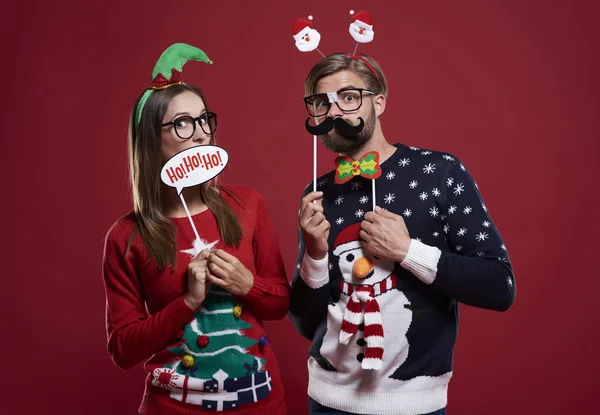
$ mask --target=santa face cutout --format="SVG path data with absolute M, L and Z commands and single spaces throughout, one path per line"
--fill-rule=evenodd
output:
M 350 24 L 349 31 L 354 40 L 360 43 L 367 43 L 373 41 L 374 35 L 373 26 L 365 23 L 359 20 L 356 20 Z
M 356 42 L 361 43 L 367 43 L 372 41 L 374 37 L 373 24 L 373 20 L 371 14 L 367 11 L 359 11 L 355 13 L 354 10 L 350 10 L 350 14 L 353 20 L 350 25 L 349 30 L 350 34 Z
M 333 253 L 338 259 L 338 264 L 342 277 L 348 284 L 357 285 L 373 285 L 386 279 L 393 271 L 395 262 L 375 257 L 365 253 L 361 241 L 353 241 L 341 245 L 336 248 Z
M 298 49 L 303 52 L 309 52 L 315 50 L 319 45 L 321 37 L 320 33 L 315 29 L 313 29 L 307 26 L 295 35 L 293 36 L 296 42 L 295 44 Z

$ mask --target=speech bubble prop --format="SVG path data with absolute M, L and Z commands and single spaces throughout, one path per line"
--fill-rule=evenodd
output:
M 229 159 L 228 153 L 222 148 L 214 145 L 204 145 L 190 148 L 178 153 L 166 162 L 161 171 L 161 179 L 166 185 L 176 188 L 179 196 L 184 188 L 201 184 L 212 179 L 222 172 L 228 163 Z
M 203 145 L 190 148 L 182 151 L 176 154 L 165 163 L 161 171 L 161 180 L 168 186 L 176 188 L 178 194 L 181 200 L 195 235 L 196 239 L 193 243 L 192 249 L 183 251 L 194 257 L 197 256 L 202 249 L 211 249 L 215 245 L 217 241 L 207 244 L 200 238 L 182 193 L 184 188 L 199 185 L 211 180 L 221 173 L 227 165 L 229 160 L 229 156 L 225 149 L 218 146 L 210 145 Z

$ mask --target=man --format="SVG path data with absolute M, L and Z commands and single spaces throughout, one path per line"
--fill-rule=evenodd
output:
M 299 250 L 297 270 L 292 282 L 290 317 L 301 335 L 312 341 L 309 351 L 309 410 L 311 414 L 445 414 L 448 384 L 452 374 L 452 355 L 457 333 L 458 302 L 485 309 L 507 311 L 515 300 L 515 284 L 512 268 L 503 241 L 490 216 L 474 181 L 459 159 L 450 154 L 389 143 L 382 132 L 381 117 L 386 108 L 387 82 L 379 64 L 367 56 L 335 54 L 323 59 L 312 68 L 305 83 L 305 101 L 308 113 L 318 125 L 306 128 L 318 135 L 327 148 L 348 158 L 335 170 L 319 178 L 317 193 L 310 184 L 304 193 L 299 214 Z M 374 152 L 378 153 L 379 167 L 373 165 Z M 370 179 L 378 168 L 382 173 L 376 180 Z M 371 172 L 364 177 L 359 174 L 362 170 Z M 343 165 L 353 167 L 351 174 Z M 377 206 L 373 209 L 373 193 Z

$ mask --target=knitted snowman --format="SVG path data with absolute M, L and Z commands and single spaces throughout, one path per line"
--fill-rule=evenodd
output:
M 404 294 L 396 288 L 396 277 L 393 273 L 394 262 L 367 255 L 363 248 L 359 233 L 361 229 L 360 222 L 347 227 L 337 235 L 333 248 L 333 254 L 337 259 L 342 276 L 340 297 L 337 303 L 329 305 L 327 328 L 321 349 L 322 356 L 328 360 L 337 371 L 356 375 L 364 386 L 377 387 L 383 382 L 399 382 L 389 378 L 404 362 L 408 356 L 409 346 L 406 335 L 412 320 L 412 313 L 410 303 Z

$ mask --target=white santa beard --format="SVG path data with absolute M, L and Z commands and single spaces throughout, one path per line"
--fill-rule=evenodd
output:
M 309 52 L 315 50 L 318 46 L 321 38 L 320 33 L 315 30 L 313 30 L 308 33 L 309 41 L 307 42 L 302 38 L 296 40 L 296 46 L 300 51 L 305 52 Z
M 351 22 L 349 29 L 349 31 L 351 35 L 354 39 L 355 40 L 360 43 L 367 43 L 373 40 L 374 36 L 374 31 L 371 29 L 364 29 L 364 31 L 361 35 L 359 32 L 361 28 L 355 24 Z

